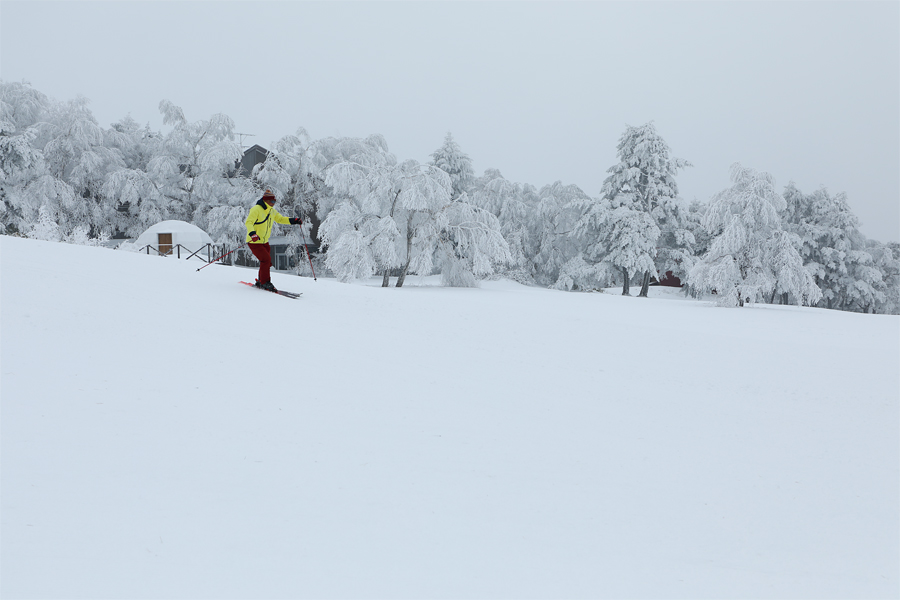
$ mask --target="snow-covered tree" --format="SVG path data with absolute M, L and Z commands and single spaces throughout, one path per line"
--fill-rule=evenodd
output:
M 151 158 L 159 152 L 159 147 L 163 142 L 163 137 L 160 133 L 150 130 L 149 125 L 140 126 L 129 114 L 112 124 L 110 128 L 104 130 L 104 146 L 118 149 L 125 168 L 147 170 Z
M 55 215 L 51 214 L 50 210 L 46 205 L 42 205 L 39 209 L 39 215 L 37 221 L 28 233 L 28 237 L 40 240 L 57 242 L 61 241 L 61 236 Z
M 308 151 L 313 144 L 309 135 L 304 128 L 298 128 L 295 134 L 281 137 L 269 152 L 265 162 L 257 166 L 253 178 L 263 188 L 275 191 L 279 199 L 279 204 L 286 211 L 307 220 L 316 212 L 316 198 L 310 195 L 315 191 L 313 178 L 315 169 Z
M 811 276 L 802 266 L 802 259 L 793 243 L 798 241 L 796 237 L 783 235 L 780 213 L 786 206 L 785 199 L 775 190 L 775 180 L 770 174 L 743 167 L 738 162 L 731 166 L 732 186 L 714 195 L 703 221 L 704 227 L 714 235 L 709 251 L 690 271 L 689 280 L 692 286 L 700 290 L 716 290 L 720 305 L 741 306 L 748 301 L 769 301 L 778 289 L 792 291 L 799 301 L 812 304 L 818 301 L 821 295 Z
M 556 289 L 567 291 L 580 290 L 593 290 L 599 287 L 599 282 L 603 275 L 601 265 L 596 263 L 591 263 L 585 260 L 583 254 L 577 254 L 561 266 L 557 280 L 549 287 Z
M 850 253 L 851 270 L 847 278 L 849 285 L 843 286 L 844 293 L 837 305 L 840 309 L 849 311 L 869 313 L 875 312 L 877 306 L 885 302 L 883 273 L 876 264 L 874 256 L 867 250 L 855 250 Z
M 449 202 L 449 178 L 446 173 L 433 167 L 423 169 L 414 161 L 397 162 L 381 136 L 373 136 L 366 140 L 340 144 L 344 152 L 350 148 L 352 158 L 333 165 L 326 170 L 326 184 L 345 200 L 329 213 L 320 229 L 321 238 L 329 247 L 327 265 L 342 279 L 358 278 L 361 273 L 381 272 L 385 288 L 389 283 L 392 269 L 400 268 L 403 277 L 412 259 L 411 246 L 417 229 L 429 213 L 437 210 L 442 203 Z M 353 252 L 361 253 L 355 259 Z
M 703 220 L 708 208 L 708 204 L 695 199 L 688 204 L 687 210 L 683 214 L 683 222 L 685 227 L 691 234 L 694 241 L 692 245 L 692 257 L 680 265 L 681 269 L 672 269 L 674 275 L 680 278 L 685 294 L 696 297 L 702 293 L 693 287 L 689 278 L 689 273 L 698 260 L 707 253 L 712 242 L 713 235 L 703 227 Z
M 558 181 L 542 188 L 539 193 L 539 200 L 536 212 L 536 223 L 537 251 L 533 258 L 535 282 L 545 285 L 552 285 L 558 280 L 562 267 L 579 253 L 579 247 L 572 231 L 580 215 L 580 207 L 591 199 L 576 185 L 566 185 Z
M 146 171 L 125 168 L 110 174 L 104 184 L 101 193 L 118 207 L 126 208 L 128 212 L 121 217 L 116 229 L 129 237 L 135 237 L 152 225 L 170 218 L 169 208 L 171 200 L 162 195 Z
M 576 198 L 568 206 L 578 215 L 573 225 L 569 238 L 576 246 L 575 254 L 565 262 L 553 287 L 566 290 L 581 289 L 585 290 L 601 288 L 612 281 L 621 271 L 604 261 L 610 251 L 609 240 L 612 230 L 613 208 L 607 198 L 585 196 Z M 627 290 L 631 275 L 626 275 L 625 290 Z
M 400 230 L 393 216 L 402 188 L 402 169 L 398 167 L 396 157 L 390 153 L 382 137 L 371 136 L 365 140 L 341 140 L 327 148 L 352 157 L 332 165 L 326 171 L 326 184 L 333 189 L 337 205 L 323 221 L 319 231 L 321 240 L 328 248 L 327 266 L 343 281 L 370 276 L 378 271 L 384 278 L 384 286 L 388 285 L 391 270 L 401 265 L 399 247 Z
M 804 267 L 801 256 L 797 250 L 801 245 L 801 239 L 794 234 L 783 230 L 773 232 L 773 238 L 766 248 L 768 254 L 763 258 L 764 264 L 769 265 L 774 273 L 775 283 L 769 303 L 774 303 L 776 295 L 780 294 L 789 299 L 794 299 L 798 304 L 812 306 L 821 299 L 822 293 Z
M 405 192 L 409 197 L 402 202 L 405 215 L 404 231 L 405 235 L 405 261 L 398 276 L 397 287 L 402 287 L 408 273 L 427 273 L 432 270 L 427 258 L 433 254 L 433 246 L 428 241 L 428 236 L 436 234 L 440 229 L 442 223 L 437 219 L 441 212 L 451 201 L 452 187 L 449 175 L 445 171 L 433 166 L 421 167 L 414 161 L 405 161 L 409 173 Z M 417 256 L 422 258 L 411 268 L 411 263 Z
M 64 203 L 56 207 L 59 226 L 66 236 L 73 234 L 76 229 L 87 230 L 92 237 L 113 235 L 117 224 L 116 203 L 102 193 L 103 187 L 109 175 L 126 166 L 118 149 L 106 145 L 106 136 L 89 109 L 87 100 L 79 97 L 72 101 L 55 104 L 49 112 L 48 119 L 42 124 L 39 139 L 43 139 L 43 154 L 50 174 L 72 187 L 75 199 L 70 203 Z
M 14 131 L 0 130 L 0 223 L 2 227 L 1 233 L 25 233 L 37 216 L 32 202 L 26 192 L 27 187 L 47 171 L 41 152 L 33 147 L 32 142 L 36 134 L 31 129 L 17 135 Z
M 465 194 L 451 202 L 452 187 L 449 174 L 433 165 L 423 166 L 411 160 L 398 164 L 381 136 L 368 139 L 325 144 L 316 154 L 319 160 L 336 153 L 349 158 L 327 167 L 325 181 L 332 191 L 331 198 L 344 198 L 328 214 L 320 228 L 321 239 L 328 247 L 326 264 L 342 281 L 382 273 L 384 287 L 389 285 L 391 273 L 396 270 L 398 278 L 397 285 L 401 287 L 408 273 L 429 273 L 435 268 L 441 268 L 445 285 L 473 285 L 475 276 L 490 272 L 493 262 L 498 259 L 497 247 L 506 248 L 496 239 L 500 236 L 498 223 L 487 213 L 469 204 Z M 508 258 L 508 252 L 499 251 L 501 261 Z
M 874 259 L 876 268 L 880 271 L 882 281 L 881 290 L 883 294 L 883 299 L 874 305 L 874 312 L 884 314 L 900 314 L 900 243 L 894 242 L 885 244 L 870 240 L 867 249 Z
M 61 199 L 67 203 L 73 195 L 71 188 L 51 175 L 44 159 L 40 140 L 42 124 L 46 121 L 52 104 L 49 99 L 26 83 L 12 83 L 0 82 L 0 201 L 0 212 L 4 233 L 31 234 L 34 228 L 38 229 L 33 235 L 40 239 L 61 239 L 57 218 L 58 206 Z
M 451 183 L 451 194 L 453 200 L 457 199 L 464 193 L 468 192 L 474 180 L 474 172 L 471 159 L 466 155 L 448 132 L 441 147 L 431 154 L 432 160 L 430 164 L 444 171 L 449 175 Z
M 143 219 L 141 214 L 142 206 L 142 198 L 148 198 L 158 193 L 147 175 L 150 160 L 159 153 L 159 149 L 163 139 L 161 134 L 151 131 L 148 125 L 141 126 L 128 115 L 111 125 L 110 129 L 103 129 L 104 146 L 117 152 L 122 162 L 117 169 L 103 175 L 99 193 L 104 202 L 108 217 L 112 219 L 111 230 L 133 237 L 138 236 L 148 226 L 165 218 L 162 212 L 149 210 L 150 206 L 143 207 Z
M 32 228 L 39 228 L 41 231 L 35 235 L 40 239 L 51 241 L 58 241 L 65 240 L 72 231 L 79 223 L 75 223 L 68 231 L 59 224 L 68 222 L 67 215 L 77 211 L 79 204 L 79 200 L 70 185 L 46 172 L 30 182 L 23 190 L 26 226 L 24 233 L 30 236 Z M 48 219 L 54 223 L 54 227 L 48 227 Z
M 603 182 L 601 194 L 615 206 L 624 205 L 630 210 L 646 212 L 655 228 L 639 227 L 630 229 L 634 235 L 641 231 L 651 235 L 654 231 L 665 232 L 665 236 L 656 234 L 653 244 L 659 243 L 667 251 L 653 253 L 654 268 L 644 270 L 640 295 L 646 298 L 651 275 L 656 272 L 656 259 L 661 260 L 661 271 L 679 270 L 682 262 L 692 254 L 693 237 L 681 218 L 683 210 L 678 199 L 678 189 L 675 177 L 679 171 L 691 165 L 685 160 L 672 157 L 670 148 L 656 130 L 651 122 L 638 127 L 628 127 L 620 139 L 617 148 L 618 163 L 608 170 L 609 175 Z M 643 240 L 640 245 L 647 246 L 650 240 Z
M 787 228 L 802 241 L 801 252 L 807 269 L 813 274 L 816 283 L 823 293 L 820 305 L 827 308 L 865 312 L 869 312 L 883 300 L 884 282 L 880 271 L 867 247 L 867 241 L 859 230 L 859 221 L 851 210 L 845 194 L 832 195 L 823 187 L 810 194 L 803 194 L 792 181 L 786 186 L 784 196 L 786 201 L 785 218 Z
M 400 262 L 396 241 L 401 236 L 394 220 L 388 216 L 379 216 L 363 212 L 357 203 L 348 201 L 341 204 L 330 213 L 319 228 L 322 241 L 327 247 L 326 266 L 343 282 L 367 278 L 378 272 L 389 274 L 391 268 L 398 266 Z
M 149 175 L 160 195 L 167 201 L 169 217 L 194 223 L 205 230 L 208 212 L 212 207 L 224 204 L 227 198 L 246 191 L 235 171 L 235 166 L 242 156 L 241 148 L 234 140 L 234 122 L 227 115 L 215 114 L 207 120 L 188 122 L 181 108 L 164 99 L 160 104 L 164 124 L 174 128 L 165 136 L 158 154 L 150 161 Z
M 659 230 L 648 213 L 636 208 L 633 202 L 622 202 L 623 195 L 614 200 L 605 197 L 581 199 L 578 203 L 582 213 L 575 223 L 572 232 L 581 245 L 579 254 L 568 262 L 561 271 L 561 279 L 553 286 L 559 289 L 588 288 L 601 287 L 613 281 L 616 273 L 623 275 L 623 295 L 630 295 L 630 283 L 635 274 L 649 272 L 655 275 L 654 259 L 657 252 L 656 242 L 660 234 Z
M 699 224 L 695 219 L 695 214 L 691 213 L 690 207 L 685 205 L 679 200 L 665 204 L 662 217 L 655 221 L 660 228 L 660 236 L 657 242 L 657 254 L 655 260 L 656 269 L 660 276 L 664 276 L 667 272 L 671 272 L 675 277 L 684 280 L 696 261 L 698 246 L 696 230 Z
M 474 205 L 493 214 L 499 221 L 502 234 L 508 245 L 511 258 L 506 275 L 523 282 L 530 282 L 534 280 L 535 271 L 533 261 L 539 249 L 539 193 L 531 184 L 520 184 L 506 180 L 497 169 L 487 169 L 483 176 L 474 181 L 469 201 Z
M 610 213 L 610 226 L 606 244 L 609 250 L 603 260 L 608 266 L 621 270 L 623 277 L 623 295 L 630 295 L 629 285 L 631 273 L 647 273 L 657 277 L 654 261 L 656 254 L 656 243 L 660 233 L 658 228 L 648 213 L 624 205 L 616 208 Z M 641 295 L 647 295 L 642 288 Z
M 122 165 L 119 151 L 104 145 L 103 133 L 87 106 L 87 101 L 81 98 L 65 103 L 53 102 L 26 83 L 0 83 L 0 169 L 3 175 L 0 193 L 2 204 L 1 212 L 5 231 L 26 233 L 41 220 L 43 230 L 47 219 L 54 219 L 60 239 L 70 239 L 77 229 L 76 241 L 82 238 L 84 230 L 93 237 L 112 233 L 115 212 L 100 192 L 105 176 Z
M 508 264 L 511 260 L 509 247 L 501 232 L 500 222 L 493 214 L 470 203 L 465 193 L 454 202 L 448 204 L 437 214 L 430 235 L 431 245 L 435 246 L 434 256 L 437 268 L 441 271 L 443 285 L 453 287 L 476 287 L 478 279 L 493 274 L 498 265 Z M 433 254 L 428 251 L 428 238 L 426 234 L 420 256 L 425 259 Z M 430 264 L 417 265 L 417 273 L 429 273 Z
M 161 220 L 173 219 L 191 222 L 208 231 L 219 242 L 243 240 L 233 225 L 225 223 L 247 209 L 258 189 L 254 189 L 250 181 L 238 176 L 235 166 L 242 155 L 240 148 L 234 141 L 234 123 L 228 116 L 217 114 L 206 120 L 190 123 L 181 109 L 164 99 L 159 105 L 165 124 L 173 129 L 163 136 L 135 127 L 134 123 L 126 120 L 114 127 L 115 133 L 109 137 L 128 157 L 127 166 L 108 175 L 102 192 L 119 207 L 128 205 L 129 217 L 123 229 L 129 235 L 135 235 Z
M 34 88 L 28 82 L 5 82 L 0 79 L 0 122 L 2 129 L 7 135 L 20 134 L 44 120 L 51 103 L 48 97 Z
M 327 184 L 326 180 L 331 169 L 337 165 L 343 163 L 378 169 L 390 165 L 396 165 L 397 159 L 389 150 L 386 141 L 382 135 L 374 134 L 364 138 L 340 138 L 330 137 L 312 141 L 306 152 L 311 177 L 310 182 L 313 189 L 310 193 L 315 198 L 316 214 L 320 222 L 325 220 L 330 212 L 347 199 L 348 195 L 337 191 Z

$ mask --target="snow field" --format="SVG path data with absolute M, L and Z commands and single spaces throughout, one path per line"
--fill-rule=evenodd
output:
M 900 517 L 900 317 L 760 305 L 728 310 L 666 294 L 648 299 L 527 288 L 507 281 L 484 282 L 480 289 L 448 289 L 414 276 L 400 289 L 274 274 L 275 286 L 305 294 L 297 301 L 236 285 L 255 271 L 170 259 L 2 236 L 2 341 L 0 593 L 4 598 L 205 598 L 464 597 L 869 598 L 898 596 Z

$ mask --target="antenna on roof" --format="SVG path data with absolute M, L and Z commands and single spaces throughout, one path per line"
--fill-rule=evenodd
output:
M 245 148 L 243 145 L 243 136 L 252 137 L 256 135 L 254 134 L 239 133 L 235 132 L 235 135 L 239 136 L 239 145 L 241 146 L 241 150 L 244 150 Z

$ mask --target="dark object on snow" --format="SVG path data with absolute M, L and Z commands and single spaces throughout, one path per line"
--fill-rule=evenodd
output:
M 674 276 L 672 271 L 667 271 L 661 280 L 650 283 L 650 285 L 654 286 L 675 287 L 682 287 L 682 283 L 678 277 Z
M 293 299 L 299 298 L 302 294 L 300 293 L 288 292 L 283 290 L 279 290 L 275 289 L 271 282 L 268 282 L 272 289 L 265 288 L 265 284 L 259 284 L 259 281 L 257 279 L 256 283 L 252 283 L 241 281 L 239 283 L 262 290 L 267 291 Z

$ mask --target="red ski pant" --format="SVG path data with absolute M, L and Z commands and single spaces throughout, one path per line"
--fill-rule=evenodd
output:
M 248 245 L 254 255 L 260 262 L 258 278 L 260 284 L 270 282 L 270 272 L 271 262 L 270 247 L 269 243 L 249 243 Z

